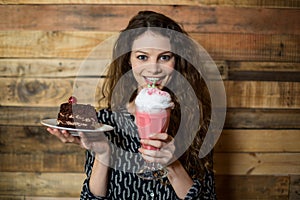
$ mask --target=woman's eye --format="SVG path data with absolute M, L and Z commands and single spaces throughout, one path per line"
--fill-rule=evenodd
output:
M 137 56 L 137 59 L 145 61 L 146 59 L 147 61 L 147 56 L 145 55 L 141 55 Z
M 170 55 L 162 55 L 160 58 L 160 60 L 164 61 L 168 61 L 172 58 L 171 57 Z

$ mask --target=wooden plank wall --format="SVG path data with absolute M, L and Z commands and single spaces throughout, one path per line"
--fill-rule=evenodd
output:
M 233 0 L 153 0 L 149 1 L 125 0 L 109 0 L 105 1 L 89 0 L 0 0 L 0 114 L 0 199 L 22 200 L 51 199 L 78 199 L 83 179 L 84 151 L 77 146 L 61 144 L 56 138 L 50 136 L 40 124 L 40 119 L 55 117 L 60 103 L 65 101 L 72 93 L 73 83 L 81 62 L 96 45 L 124 27 L 129 19 L 138 11 L 147 9 L 162 12 L 180 22 L 193 38 L 205 47 L 217 63 L 223 77 L 227 94 L 228 107 L 225 128 L 215 148 L 215 166 L 218 198 L 226 200 L 263 199 L 300 200 L 300 44 L 300 0 L 267 0 L 261 1 Z M 76 77 L 88 85 L 91 76 Z

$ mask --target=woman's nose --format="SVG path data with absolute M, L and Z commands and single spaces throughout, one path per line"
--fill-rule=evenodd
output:
M 161 65 L 158 61 L 154 61 L 150 63 L 149 62 L 149 66 L 147 66 L 147 70 L 148 72 L 153 74 L 157 74 L 162 72 L 162 67 Z

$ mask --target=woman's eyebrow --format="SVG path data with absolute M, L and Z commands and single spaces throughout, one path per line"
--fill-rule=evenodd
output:
M 134 53 L 140 53 L 144 54 L 148 54 L 150 53 L 142 50 L 133 50 Z M 169 54 L 173 54 L 173 52 L 167 50 L 167 51 L 160 52 L 159 55 L 166 54 L 171 53 Z
M 136 53 L 140 53 L 147 54 L 149 53 L 141 50 L 136 50 L 132 52 Z

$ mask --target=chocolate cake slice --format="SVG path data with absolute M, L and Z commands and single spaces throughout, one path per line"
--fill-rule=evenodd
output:
M 93 129 L 98 128 L 100 127 L 100 123 L 98 121 L 96 111 L 94 107 L 90 105 L 82 104 L 77 104 L 77 102 L 76 98 L 72 96 L 71 98 L 70 96 L 68 103 L 65 103 L 61 104 L 57 119 L 58 126 L 70 128 L 83 129 Z

